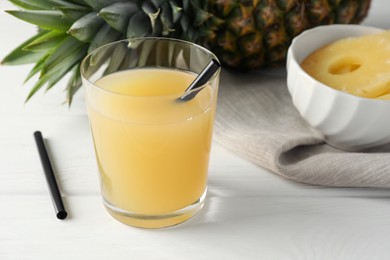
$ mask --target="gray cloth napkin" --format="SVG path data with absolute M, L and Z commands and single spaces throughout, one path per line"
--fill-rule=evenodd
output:
M 370 149 L 363 152 L 346 152 L 332 147 L 324 143 L 323 137 L 317 132 L 311 129 L 301 117 L 293 105 L 286 84 L 286 76 L 284 71 L 271 74 L 266 72 L 242 73 L 235 73 L 224 70 L 221 77 L 214 136 L 217 142 L 245 158 L 286 178 L 301 182 L 318 185 L 346 187 L 390 187 L 390 145 Z

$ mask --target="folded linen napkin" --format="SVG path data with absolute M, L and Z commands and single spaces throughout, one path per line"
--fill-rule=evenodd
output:
M 222 72 L 219 93 L 214 137 L 219 143 L 243 157 L 286 178 L 301 182 L 318 185 L 345 187 L 390 187 L 390 144 L 360 152 L 346 152 L 332 147 L 324 143 L 323 136 L 311 128 L 301 117 L 293 105 L 286 84 L 286 76 L 284 71 L 271 74 L 267 73 L 234 73 L 226 70 Z

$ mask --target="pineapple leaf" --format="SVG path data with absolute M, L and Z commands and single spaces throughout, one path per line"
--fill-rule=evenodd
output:
M 40 71 L 41 71 L 47 58 L 49 57 L 49 53 L 48 55 L 46 55 L 39 60 L 32 69 L 29 73 L 24 82 L 26 82 Z
M 69 79 L 68 83 L 66 87 L 66 99 L 65 103 L 67 103 L 70 108 L 74 94 L 80 89 L 80 88 L 82 84 L 81 80 L 80 69 L 80 64 L 76 64 L 71 71 L 71 75 Z
M 68 1 L 76 4 L 83 5 L 84 6 L 88 4 L 83 0 L 68 0 Z
M 61 11 L 65 16 L 69 18 L 73 21 L 75 21 L 88 13 L 92 11 L 90 7 L 85 6 L 85 4 L 76 4 L 68 1 L 58 0 L 50 0 L 55 2 L 59 5 L 55 7 L 56 9 Z
M 155 62 L 157 66 L 165 67 L 169 67 L 171 63 L 170 63 L 172 59 L 171 57 L 172 53 L 172 49 L 170 46 L 174 47 L 173 46 L 163 41 L 157 41 L 155 47 L 156 51 L 155 54 Z
M 124 57 L 122 62 L 121 63 L 121 69 L 126 69 L 133 68 L 137 66 L 137 57 L 136 59 L 137 54 L 133 52 L 126 52 L 125 57 Z
M 8 65 L 17 65 L 33 63 L 38 61 L 47 54 L 44 52 L 32 52 L 23 50 L 26 46 L 46 33 L 48 32 L 46 31 L 42 31 L 37 34 L 21 44 L 5 57 L 1 62 L 1 64 Z
M 61 78 L 67 74 L 72 67 L 80 63 L 87 53 L 87 48 L 88 47 L 84 46 L 82 48 L 68 56 L 59 65 L 55 66 L 52 68 L 52 72 L 50 71 L 49 70 L 48 75 L 55 75 L 59 77 L 55 79 L 55 81 L 50 81 L 47 87 L 46 91 L 53 87 Z
M 48 78 L 47 77 L 43 77 L 39 79 L 32 88 L 28 94 L 25 100 L 25 103 L 27 103 L 34 94 L 40 89 L 41 89 L 48 80 Z
M 148 15 L 152 29 L 152 34 L 155 35 L 161 35 L 161 34 L 163 27 L 160 19 L 159 18 L 161 11 L 160 7 L 158 10 L 151 2 L 149 2 L 147 1 L 142 4 L 142 10 Z
M 208 12 L 201 9 L 200 9 L 196 11 L 195 18 L 193 22 L 193 23 L 195 26 L 199 26 L 206 22 L 206 21 L 212 17 L 214 16 Z
M 26 46 L 25 46 L 23 50 L 30 51 L 42 51 L 49 50 L 56 47 L 66 38 L 66 34 L 64 32 L 56 31 L 50 31 L 32 42 Z
M 61 78 L 76 64 L 81 62 L 81 60 L 85 57 L 87 50 L 87 46 L 83 46 L 76 51 L 70 54 L 64 59 L 62 60 L 60 64 L 56 64 L 55 66 L 50 67 L 50 69 L 46 69 L 41 75 L 41 77 L 50 77 L 58 75 L 63 75 L 59 77 L 57 81 Z M 48 89 L 50 88 L 55 84 L 49 84 Z
M 54 10 L 50 11 L 43 11 L 33 10 L 23 11 L 11 10 L 6 12 L 20 19 L 25 21 L 39 26 L 44 29 L 53 30 L 66 31 L 71 25 L 72 21 L 64 16 L 62 12 Z
M 46 91 L 55 85 L 58 81 L 64 77 L 75 64 L 79 63 L 86 53 L 88 47 L 84 46 L 78 49 L 78 51 L 74 52 L 61 61 L 61 63 L 42 74 L 40 78 L 33 87 L 30 91 L 25 101 L 28 102 L 33 95 L 40 89 L 44 86 L 47 85 Z
M 68 0 L 45 0 L 52 3 L 54 8 L 61 7 L 63 7 L 75 9 L 90 10 L 90 8 L 85 6 L 85 4 L 77 4 L 72 2 Z
M 15 5 L 24 8 L 22 9 L 33 10 L 49 10 L 53 9 L 55 5 L 53 5 L 51 1 L 43 0 L 8 0 Z
M 129 38 L 140 37 L 149 35 L 152 31 L 152 29 L 149 18 L 146 14 L 142 12 L 139 12 L 135 14 L 130 18 L 127 30 L 127 37 Z
M 165 0 L 152 0 L 149 2 L 152 2 L 154 6 L 160 6 L 165 2 L 167 1 Z
M 77 8 L 65 7 L 61 6 L 56 8 L 61 11 L 65 16 L 73 20 L 77 20 L 83 16 L 85 16 L 89 11 L 90 13 L 90 9 Z
M 155 13 L 159 10 L 155 7 L 155 5 L 149 1 L 144 1 L 142 4 L 141 8 L 143 12 L 146 12 L 144 13 L 149 14 Z
M 87 52 L 87 46 L 83 46 L 76 51 L 68 55 L 65 59 L 61 60 L 61 63 L 57 64 L 53 66 L 49 69 L 45 70 L 45 74 L 48 75 L 62 75 L 57 81 L 52 84 L 48 84 L 47 90 L 49 89 L 59 80 L 75 65 L 81 62 L 84 57 L 86 56 Z
M 182 7 L 181 7 L 177 5 L 173 2 L 170 2 L 171 7 L 172 11 L 173 21 L 175 23 L 181 18 L 182 14 Z
M 187 16 L 185 16 L 180 20 L 180 24 L 183 29 L 184 31 L 184 29 L 189 27 L 190 24 L 189 19 Z
M 111 5 L 114 2 L 123 2 L 123 0 L 83 0 L 84 2 L 95 10 L 100 10 L 107 6 Z
M 105 44 L 107 44 L 113 42 L 117 40 L 121 37 L 122 34 L 113 29 L 107 24 L 105 24 L 96 34 L 89 46 L 88 53 L 92 52 L 95 49 Z
M 70 34 L 77 39 L 84 42 L 90 42 L 93 37 L 99 29 L 104 22 L 104 19 L 98 16 L 96 12 L 92 12 L 78 19 L 71 27 L 66 33 Z
M 98 15 L 102 17 L 110 26 L 117 30 L 121 32 L 126 32 L 127 26 L 130 16 L 137 12 L 139 10 L 136 4 L 132 2 L 119 2 L 108 6 L 104 8 L 100 11 Z
M 180 25 L 183 31 L 183 33 L 181 37 L 182 38 L 186 40 L 192 40 L 194 35 L 192 31 L 191 32 L 190 22 L 189 18 L 187 16 L 183 16 L 183 17 L 180 21 Z
M 162 31 L 162 35 L 167 36 L 176 31 L 174 28 L 174 22 L 173 11 L 170 4 L 168 3 L 166 3 L 162 6 L 161 11 L 160 19 L 163 27 Z
M 72 36 L 68 36 L 55 50 L 50 56 L 45 63 L 44 67 L 41 72 L 42 76 L 43 75 L 47 73 L 47 71 L 51 71 L 53 67 L 57 67 L 63 65 L 65 60 L 71 55 L 72 55 L 77 52 L 83 47 L 87 47 L 87 44 L 84 43 L 79 41 L 73 37 Z
M 156 42 L 151 41 L 147 41 L 143 43 L 142 48 L 143 48 L 138 58 L 138 67 L 140 67 L 147 66 L 150 61 L 155 59 L 155 54 L 152 50 L 154 49 Z M 134 46 L 134 48 L 137 48 L 137 46 Z M 131 47 L 130 45 L 129 47 Z
M 32 41 L 29 45 L 33 45 L 42 43 L 50 40 L 54 38 L 63 35 L 67 35 L 64 32 L 60 31 L 43 31 L 43 34 L 41 35 L 36 39 Z
M 67 95 L 68 95 L 66 102 L 67 104 L 68 102 L 68 107 L 70 107 L 73 100 L 73 97 L 81 87 L 82 85 L 81 79 L 80 81 L 75 81 L 74 85 L 69 90 Z
M 116 46 L 115 50 L 112 53 L 112 57 L 111 55 L 109 64 L 104 73 L 105 75 L 116 71 L 120 68 L 123 61 L 126 56 L 127 52 L 127 49 L 123 44 Z

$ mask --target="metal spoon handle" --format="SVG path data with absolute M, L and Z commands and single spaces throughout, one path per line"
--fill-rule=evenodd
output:
M 208 81 L 221 66 L 219 62 L 217 60 L 213 59 L 208 63 L 208 64 L 195 79 L 185 91 L 184 95 L 179 98 L 180 101 L 186 101 L 190 100 L 195 97 L 195 95 L 203 88 L 199 88 L 202 86 L 208 82 Z M 195 90 L 198 89 L 197 91 Z

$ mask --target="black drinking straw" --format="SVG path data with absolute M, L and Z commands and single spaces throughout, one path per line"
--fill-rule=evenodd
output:
M 54 174 L 51 163 L 46 150 L 43 139 L 41 131 L 35 131 L 34 134 L 35 141 L 39 152 L 41 162 L 44 172 L 49 189 L 54 208 L 56 213 L 56 217 L 59 219 L 64 219 L 67 217 L 67 213 L 65 210 L 62 199 Z
M 195 97 L 197 93 L 201 91 L 204 88 L 201 88 L 215 73 L 221 66 L 219 62 L 217 60 L 213 59 L 207 64 L 207 65 L 200 73 L 185 91 L 183 96 L 182 96 L 176 100 L 179 101 L 188 101 Z

